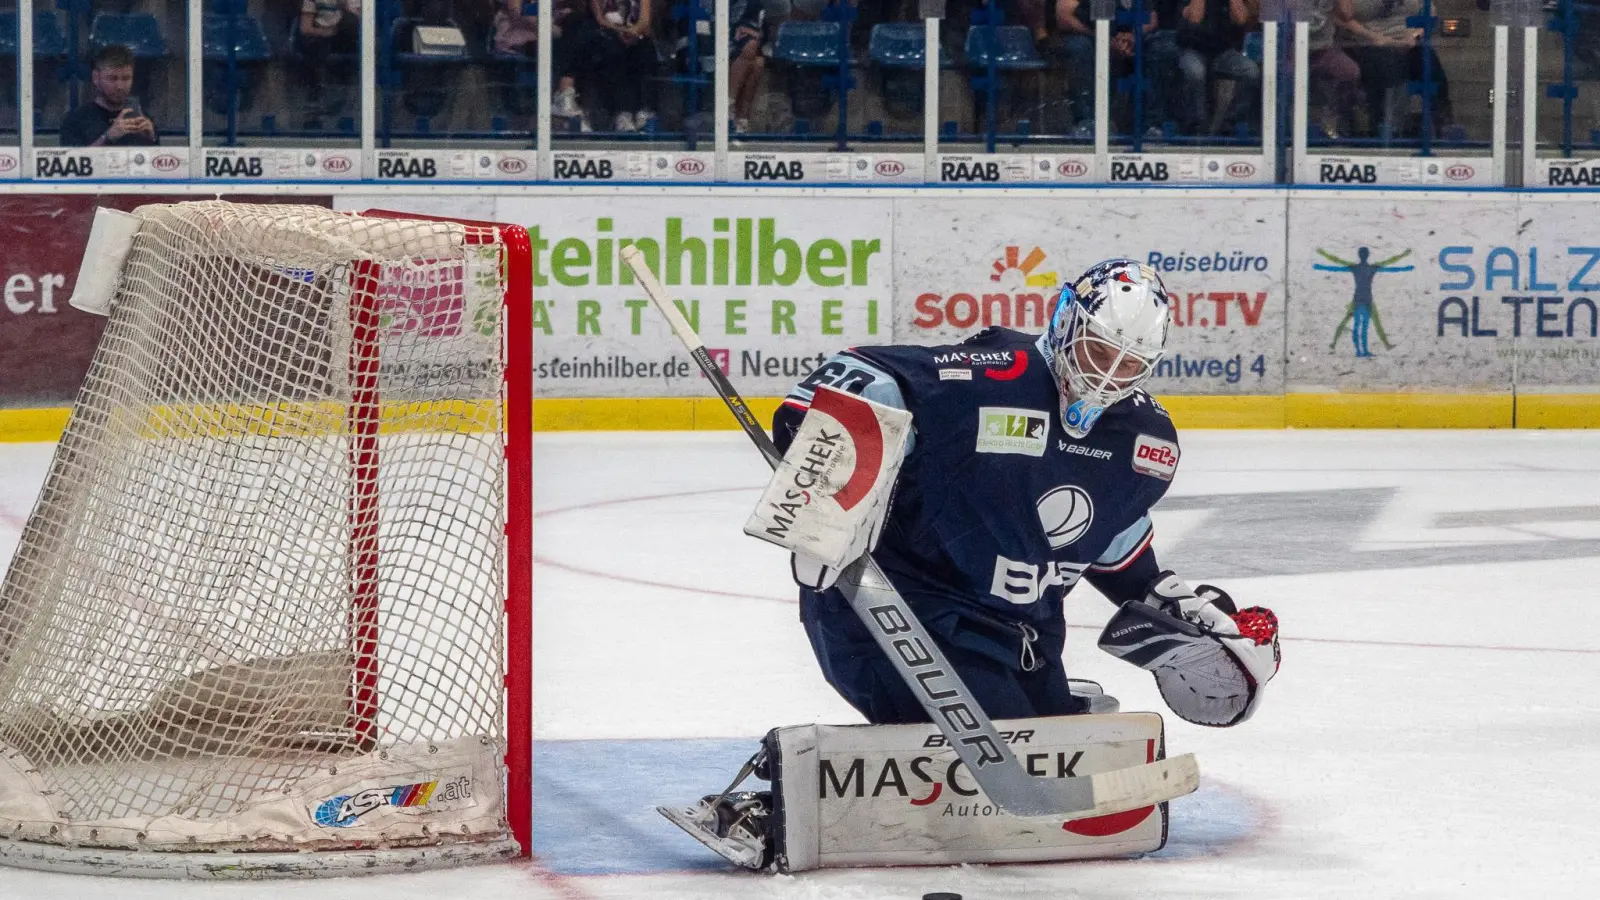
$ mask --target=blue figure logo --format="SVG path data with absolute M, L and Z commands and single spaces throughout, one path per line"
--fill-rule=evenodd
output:
M 1387 259 L 1374 263 L 1369 262 L 1369 247 L 1359 247 L 1357 262 L 1351 262 L 1337 257 L 1319 248 L 1315 252 L 1335 265 L 1314 264 L 1316 270 L 1351 273 L 1354 281 L 1354 290 L 1351 302 L 1335 330 L 1330 349 L 1336 345 L 1346 324 L 1350 323 L 1352 340 L 1357 358 L 1373 356 L 1368 347 L 1369 329 L 1375 328 L 1385 349 L 1393 349 L 1383 330 L 1373 296 L 1372 286 L 1375 275 L 1381 272 L 1400 272 L 1413 270 L 1413 265 L 1398 266 L 1392 265 L 1412 254 L 1409 249 Z

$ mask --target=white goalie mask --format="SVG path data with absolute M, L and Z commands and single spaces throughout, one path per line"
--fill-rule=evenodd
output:
M 1097 264 L 1062 288 L 1046 337 L 1051 366 L 1059 388 L 1062 426 L 1073 438 L 1085 438 L 1104 410 L 1130 395 L 1152 375 L 1165 350 L 1170 318 L 1170 297 L 1158 274 L 1149 266 L 1130 259 L 1111 259 Z

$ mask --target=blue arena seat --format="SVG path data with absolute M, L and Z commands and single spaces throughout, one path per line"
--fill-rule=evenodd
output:
M 846 22 L 838 19 L 820 21 L 785 21 L 779 25 L 772 47 L 772 59 L 795 67 L 788 73 L 786 90 L 795 119 L 796 133 L 809 133 L 811 119 L 825 114 L 837 98 L 843 96 L 855 82 L 849 71 L 850 60 L 846 54 Z
M 925 29 L 921 22 L 909 23 L 896 22 L 875 24 L 870 32 L 868 51 L 869 58 L 879 67 L 889 69 L 924 69 Z M 941 47 L 940 56 L 940 67 L 945 68 L 953 67 L 953 60 L 948 50 Z
M 969 29 L 966 42 L 965 51 L 968 66 L 973 69 L 986 69 L 992 57 L 997 70 L 1006 71 L 1042 70 L 1048 66 L 1036 48 L 1029 27 L 1020 25 L 991 27 L 978 25 Z
M 91 22 L 90 37 L 91 50 L 96 51 L 105 46 L 120 44 L 128 47 L 137 59 L 153 59 L 168 56 L 167 46 L 155 16 L 143 13 L 98 13 Z
M 227 61 L 231 44 L 235 61 L 242 63 L 264 62 L 272 57 L 271 47 L 260 23 L 254 18 L 247 15 L 208 14 L 204 16 L 202 42 L 204 59 L 212 61 Z
M 64 58 L 67 52 L 67 41 L 62 32 L 58 18 L 53 11 L 36 9 L 34 33 L 34 59 L 53 60 Z M 0 11 L 0 58 L 11 58 L 17 55 L 19 43 L 18 14 L 16 10 Z
M 1002 117 L 1002 107 L 1015 107 L 1019 102 L 1018 93 L 1011 85 L 1019 73 L 1032 72 L 1036 83 L 1033 92 L 1034 97 L 1043 95 L 1043 71 L 1049 67 L 1035 45 L 1031 30 L 1026 26 L 987 25 L 979 23 L 969 29 L 964 49 L 970 82 L 974 92 L 974 112 L 977 121 L 982 122 L 988 152 L 994 152 L 996 137 Z M 1015 131 L 1026 133 L 1031 125 L 1027 119 L 1016 119 Z
M 492 28 L 485 36 L 484 58 L 491 88 L 495 96 L 495 112 L 501 116 L 527 116 L 536 109 L 537 93 L 537 74 L 536 57 L 520 51 L 503 51 L 496 47 Z
M 926 33 L 922 22 L 895 22 L 874 24 L 869 36 L 868 57 L 878 70 L 881 80 L 880 92 L 887 112 L 892 116 L 907 117 L 918 114 L 923 110 Z M 954 61 L 948 50 L 941 45 L 939 59 L 940 68 L 954 68 Z M 881 123 L 869 123 L 869 129 L 881 127 Z
M 840 65 L 843 48 L 843 24 L 836 21 L 800 22 L 802 21 L 784 21 L 779 27 L 772 48 L 772 57 L 777 60 L 804 67 L 836 67 Z
M 35 9 L 34 50 L 36 59 L 65 59 L 69 51 L 69 44 L 66 36 L 63 32 L 58 18 L 53 11 Z
M 419 25 L 428 24 L 417 18 L 397 17 L 390 26 L 388 66 L 393 68 L 387 79 L 380 68 L 380 78 L 385 86 L 399 86 L 402 107 L 418 119 L 415 132 L 425 133 L 429 126 L 425 120 L 441 115 L 448 109 L 454 91 L 457 74 L 469 58 L 465 47 L 452 54 L 421 54 L 413 52 L 413 34 Z M 436 24 L 460 29 L 453 20 Z M 384 61 L 380 53 L 380 67 Z
M 202 55 L 205 62 L 203 89 L 207 106 L 228 119 L 229 144 L 235 140 L 239 114 L 252 108 L 261 72 L 261 65 L 272 58 L 272 50 L 260 23 L 240 10 L 225 13 L 204 15 L 202 26 Z

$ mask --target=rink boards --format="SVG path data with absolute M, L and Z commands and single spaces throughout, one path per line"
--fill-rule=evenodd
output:
M 1160 271 L 1174 297 L 1172 336 L 1150 387 L 1186 427 L 1593 427 L 1600 416 L 1600 233 L 1583 194 L 1444 190 L 763 188 L 604 187 L 435 188 L 430 193 L 348 193 L 331 185 L 326 194 L 292 198 L 348 209 L 379 207 L 524 224 L 533 240 L 536 423 L 540 431 L 728 428 L 729 421 L 620 261 L 622 247 L 637 246 L 665 282 L 730 378 L 747 397 L 776 398 L 838 348 L 894 342 L 951 344 L 989 325 L 1041 331 L 1063 283 L 1097 259 L 1129 256 Z M 98 323 L 67 305 L 93 207 L 182 198 L 183 185 L 160 197 L 132 193 L 0 196 L 0 261 L 5 264 L 6 381 L 0 387 L 0 439 L 53 440 L 99 335 Z

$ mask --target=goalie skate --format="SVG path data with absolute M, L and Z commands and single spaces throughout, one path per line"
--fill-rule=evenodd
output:
M 680 808 L 656 807 L 659 813 L 717 854 L 735 865 L 761 872 L 772 863 L 773 849 L 767 835 L 767 820 L 770 810 L 770 793 L 744 791 L 720 795 L 708 795 L 694 805 Z

